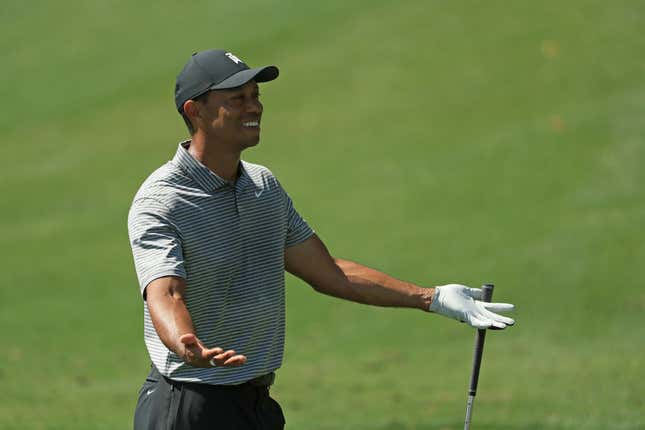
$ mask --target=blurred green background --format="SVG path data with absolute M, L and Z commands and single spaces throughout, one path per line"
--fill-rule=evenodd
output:
M 644 150 L 645 126 L 645 3 L 638 1 L 331 1 L 173 2 L 8 0 L 0 5 L 1 95 L 0 136 L 0 220 L 2 275 L 0 290 L 0 429 L 127 429 L 149 363 L 142 338 L 142 308 L 127 237 L 126 216 L 133 195 L 146 176 L 173 155 L 186 130 L 172 103 L 175 76 L 193 51 L 217 47 L 229 49 L 252 65 L 279 64 L 281 78 L 262 87 L 265 108 L 262 143 L 244 154 L 246 160 L 269 166 L 292 196 L 298 208 L 336 256 L 353 259 L 422 285 L 496 283 L 496 300 L 516 303 L 516 327 L 488 336 L 474 416 L 473 429 L 645 429 L 642 381 L 645 376 L 645 233 Z M 463 325 L 417 311 L 366 307 L 321 296 L 289 276 L 286 359 L 271 393 L 282 403 L 290 429 L 461 429 L 475 333 Z

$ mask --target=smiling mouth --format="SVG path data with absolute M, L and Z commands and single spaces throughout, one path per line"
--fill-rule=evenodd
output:
M 245 128 L 250 128 L 255 129 L 259 128 L 259 121 L 250 121 L 242 123 L 242 126 Z

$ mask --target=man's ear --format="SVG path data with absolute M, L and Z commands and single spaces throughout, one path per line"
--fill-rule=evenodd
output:
M 198 103 L 193 100 L 187 100 L 183 105 L 183 109 L 187 116 L 192 119 L 200 114 L 199 109 Z
M 187 119 L 191 124 L 192 130 L 196 131 L 199 127 L 201 114 L 201 110 L 199 104 L 193 100 L 187 100 L 183 105 L 184 114 Z

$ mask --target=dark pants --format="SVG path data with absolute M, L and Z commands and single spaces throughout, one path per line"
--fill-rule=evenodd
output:
M 134 430 L 199 430 L 216 429 L 239 430 L 280 430 L 284 428 L 285 420 L 281 409 L 277 402 L 269 396 L 269 386 L 258 386 L 248 383 L 236 386 L 217 386 L 193 383 L 177 382 L 164 377 L 153 367 L 140 391 L 134 418 Z

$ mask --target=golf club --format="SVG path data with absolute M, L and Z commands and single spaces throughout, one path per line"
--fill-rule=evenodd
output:
M 469 430 L 470 426 L 473 406 L 476 393 L 483 351 L 486 332 L 485 328 L 477 330 L 473 360 L 473 366 L 471 374 L 470 385 L 468 395 L 467 407 L 465 421 L 464 430 Z M 482 286 L 483 293 L 482 296 L 482 301 L 487 302 L 491 302 L 494 286 L 493 284 L 486 284 Z

